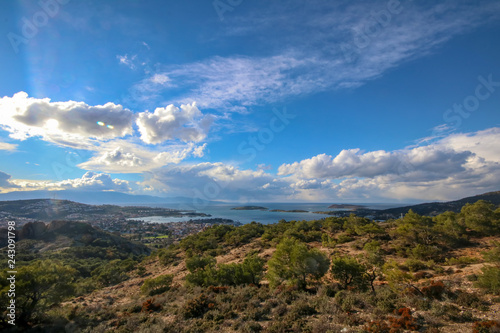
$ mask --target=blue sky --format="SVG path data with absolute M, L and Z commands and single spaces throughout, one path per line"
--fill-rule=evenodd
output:
M 272 1 L 225 0 L 184 2 L 43 0 L 3 3 L 0 19 L 0 191 L 64 190 L 107 191 L 164 196 L 184 196 L 226 201 L 407 202 L 453 199 L 500 189 L 500 23 L 500 4 L 496 1 Z

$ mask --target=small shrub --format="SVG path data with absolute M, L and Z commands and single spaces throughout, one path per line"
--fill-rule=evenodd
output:
M 155 304 L 154 302 L 154 298 L 146 300 L 142 305 L 142 309 L 141 312 L 145 312 L 148 313 L 160 311 L 162 308 L 163 307 L 159 304 Z
M 290 310 L 290 313 L 298 318 L 313 315 L 317 313 L 316 309 L 308 302 L 305 300 L 298 300 L 298 301 L 294 303 Z
M 334 238 L 329 236 L 328 234 L 324 233 L 323 233 L 321 237 L 322 241 L 322 246 L 324 247 L 331 248 L 335 248 L 336 244 L 336 242 Z
M 489 266 L 481 268 L 483 274 L 478 276 L 478 280 L 475 282 L 476 286 L 484 289 L 492 293 L 496 294 L 500 294 L 500 267 Z
M 202 294 L 197 297 L 187 302 L 183 310 L 184 318 L 188 319 L 193 318 L 201 317 L 204 313 L 215 308 L 215 303 L 211 302 L 205 294 Z
M 438 317 L 434 316 L 429 313 L 424 313 L 422 319 L 425 323 L 427 327 L 425 331 L 423 332 L 430 333 L 438 333 L 442 331 L 438 328 L 444 326 L 444 324 L 440 317 Z
M 437 274 L 441 274 L 445 272 L 445 269 L 441 266 L 439 266 L 437 265 L 433 267 L 433 269 Z
M 274 314 L 280 317 L 285 315 L 288 311 L 288 308 L 286 304 L 279 304 L 274 310 Z
M 417 324 L 416 319 L 412 316 L 410 308 L 403 307 L 394 311 L 395 316 L 396 315 L 400 317 L 390 317 L 389 320 L 391 324 L 391 332 L 397 332 L 401 330 L 408 330 L 415 331 L 419 329 L 419 325 Z
M 386 287 L 382 288 L 380 288 L 377 293 L 376 298 L 375 304 L 377 309 L 378 309 L 383 313 L 389 313 L 393 311 L 396 307 L 397 302 L 399 297 L 398 294 L 394 293 L 390 288 Z
M 456 306 L 452 304 L 436 302 L 433 302 L 431 308 L 431 314 L 438 317 L 442 318 L 446 318 L 448 320 L 456 322 L 469 322 L 473 321 L 473 317 L 471 312 L 467 311 L 462 311 Z
M 462 291 L 458 291 L 457 294 L 456 303 L 461 306 L 476 308 L 480 308 L 482 306 L 482 302 L 478 295 L 474 293 L 470 293 Z
M 425 332 L 426 333 L 439 333 L 442 331 L 439 328 L 435 327 L 430 327 L 426 329 Z
M 254 321 L 250 321 L 243 324 L 238 330 L 240 332 L 246 333 L 261 332 L 263 328 L 260 324 Z
M 218 294 L 223 293 L 227 293 L 228 289 L 228 287 L 222 286 L 209 286 L 208 289 L 209 292 L 212 292 Z
M 487 333 L 500 332 L 500 322 L 489 320 L 491 321 L 487 321 L 475 322 L 473 325 L 473 333 Z
M 409 259 L 405 261 L 404 266 L 408 267 L 408 269 L 412 272 L 416 272 L 422 270 L 429 268 L 428 267 L 424 262 L 416 259 Z
M 433 277 L 434 276 L 430 273 L 426 272 L 416 272 L 414 275 L 414 277 L 416 280 L 425 279 Z
M 168 266 L 166 265 L 172 264 L 179 261 L 179 259 L 177 256 L 176 251 L 175 251 L 171 249 L 163 249 L 158 252 L 158 256 L 159 262 L 163 265 Z
M 415 259 L 427 260 L 434 259 L 438 258 L 440 254 L 440 250 L 437 246 L 418 244 L 410 250 L 409 248 L 408 252 L 408 254 Z
M 162 293 L 170 289 L 173 279 L 173 275 L 161 275 L 156 278 L 150 279 L 146 279 L 141 287 L 141 293 L 146 294 L 152 296 Z
M 354 238 L 346 234 L 339 234 L 337 238 L 337 243 L 340 244 L 346 243 L 350 242 L 354 240 Z
M 146 274 L 146 270 L 144 266 L 139 266 L 137 269 L 137 274 L 142 277 L 143 276 Z
M 346 291 L 344 290 L 337 293 L 334 298 L 336 303 L 343 311 L 348 312 L 352 311 L 356 306 L 362 306 L 362 302 L 361 301 L 356 294 L 350 291 Z
M 129 314 L 130 313 L 137 313 L 141 312 L 142 308 L 142 306 L 137 304 L 132 306 L 128 309 Z
M 379 241 L 374 240 L 374 241 L 367 242 L 364 246 L 364 250 L 370 253 L 376 253 L 380 252 L 381 244 Z
M 283 320 L 279 320 L 281 321 L 274 321 L 267 327 L 266 332 L 273 333 L 290 332 L 291 330 L 290 323 L 287 322 Z
M 473 282 L 477 281 L 478 280 L 478 276 L 475 274 L 469 274 L 471 275 L 467 275 L 466 278 L 468 281 Z
M 467 265 L 476 263 L 480 260 L 479 259 L 471 257 L 463 256 L 464 257 L 450 258 L 446 258 L 445 263 L 447 266 L 457 265 L 461 267 L 465 267 Z
M 416 293 L 413 295 L 409 295 L 405 297 L 405 301 L 404 303 L 408 306 L 416 309 L 417 310 L 425 311 L 429 310 L 432 306 L 433 302 L 433 299 L 431 298 L 426 297 L 422 297 L 420 293 L 416 292 L 416 290 L 412 288 Z
M 421 290 L 422 293 L 427 297 L 435 299 L 441 299 L 443 294 L 444 293 L 446 288 L 443 282 L 441 281 L 431 281 L 429 285 L 428 286 L 424 286 Z
M 385 321 L 379 320 L 375 320 L 369 322 L 365 324 L 364 329 L 365 332 L 378 333 L 390 333 L 391 331 L 390 327 L 389 326 Z

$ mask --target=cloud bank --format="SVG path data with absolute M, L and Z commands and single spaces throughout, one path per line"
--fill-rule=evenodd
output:
M 30 137 L 37 136 L 46 141 L 65 146 L 80 148 L 86 148 L 97 142 L 125 136 L 133 133 L 132 125 L 135 117 L 131 111 L 113 103 L 108 103 L 104 105 L 90 106 L 82 102 L 51 102 L 49 98 L 39 99 L 31 98 L 24 92 L 20 92 L 11 97 L 4 97 L 0 99 L 0 108 L 2 115 L 0 126 L 10 133 L 11 139 L 24 140 Z
M 48 181 L 22 180 L 12 180 L 10 184 L 17 191 L 51 190 L 67 190 L 90 191 L 110 191 L 123 192 L 127 193 L 131 191 L 130 182 L 116 178 L 112 178 L 109 174 L 89 172 L 87 172 L 80 178 L 63 180 L 58 182 Z M 0 172 L 0 187 L 5 189 L 9 188 L 3 181 L 5 173 Z M 10 175 L 7 175 L 7 179 L 10 179 Z
M 8 132 L 12 139 L 23 141 L 31 137 L 35 137 L 59 146 L 94 151 L 92 159 L 81 164 L 81 168 L 98 171 L 134 173 L 152 169 L 171 163 L 178 163 L 189 156 L 202 157 L 206 144 L 201 143 L 207 136 L 215 118 L 210 115 L 204 115 L 194 103 L 179 106 L 169 105 L 163 108 L 156 108 L 153 114 L 147 111 L 136 113 L 114 103 L 92 106 L 82 102 L 69 101 L 65 102 L 52 102 L 47 98 L 41 99 L 31 98 L 24 92 L 20 92 L 11 97 L 0 98 L 0 128 Z M 17 145 L 0 142 L 0 150 L 15 150 Z
M 149 178 L 140 185 L 157 194 L 174 193 L 207 200 L 254 201 L 264 200 L 277 201 L 366 201 L 375 202 L 425 200 L 447 200 L 456 199 L 476 193 L 481 193 L 497 190 L 500 186 L 500 149 L 496 143 L 500 141 L 500 128 L 492 128 L 483 131 L 454 134 L 428 145 L 393 151 L 379 151 L 363 152 L 359 149 L 344 150 L 335 156 L 322 154 L 300 161 L 283 164 L 278 168 L 277 174 L 273 174 L 260 168 L 256 171 L 222 163 L 205 163 L 164 167 L 147 174 Z
M 500 128 L 491 128 L 486 130 L 469 133 L 457 133 L 423 146 L 405 148 L 401 150 L 364 152 L 359 149 L 344 150 L 335 155 L 320 154 L 304 160 L 282 164 L 275 174 L 268 168 L 246 169 L 227 163 L 179 163 L 188 155 L 202 153 L 204 146 L 198 146 L 192 143 L 189 149 L 158 153 L 141 150 L 139 146 L 132 148 L 127 146 L 125 150 L 115 149 L 110 145 L 108 150 L 81 165 L 82 168 L 98 168 L 126 172 L 130 170 L 143 170 L 144 182 L 131 183 L 100 172 L 87 172 L 80 178 L 57 181 L 36 181 L 13 179 L 7 174 L 0 171 L 0 188 L 5 191 L 36 190 L 96 190 L 167 196 L 184 196 L 193 197 L 193 209 L 199 203 L 213 200 L 250 202 L 267 201 L 287 202 L 298 201 L 335 202 L 376 202 L 450 200 L 481 193 L 498 190 L 500 186 L 500 149 L 496 143 L 500 141 Z M 142 164 L 156 166 L 152 170 Z M 134 154 L 129 153 L 135 149 Z

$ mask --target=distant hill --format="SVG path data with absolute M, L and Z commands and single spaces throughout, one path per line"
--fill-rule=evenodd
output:
M 390 218 L 390 217 L 394 218 L 398 217 L 402 214 L 406 214 L 410 209 L 421 215 L 434 216 L 442 213 L 446 211 L 460 212 L 461 208 L 468 203 L 474 203 L 481 199 L 492 203 L 495 205 L 500 205 L 500 191 L 496 191 L 452 201 L 446 202 L 438 202 L 424 203 L 415 205 L 368 212 L 363 213 L 362 215 L 368 215 L 373 214 L 377 218 Z M 355 212 L 357 214 L 365 210 L 359 210 Z
M 135 205 L 140 204 L 193 204 L 193 199 L 188 197 L 161 197 L 145 195 L 134 195 L 117 192 L 81 191 L 63 190 L 65 191 L 24 191 L 4 193 L 0 194 L 0 201 L 11 200 L 47 199 L 53 199 L 68 200 L 88 204 L 131 204 Z M 207 201 L 203 203 L 217 203 L 213 201 Z
M 29 200 L 22 200 L 0 201 L 0 219 L 19 218 L 26 218 L 44 221 L 49 221 L 58 219 L 77 220 L 86 220 L 98 218 L 122 218 L 152 216 L 159 216 L 182 217 L 189 216 L 196 217 L 209 215 L 192 211 L 183 211 L 167 208 L 138 206 L 100 205 L 92 205 L 75 202 L 67 200 L 49 199 L 33 199 Z
M 103 248 L 116 248 L 120 253 L 136 255 L 147 255 L 151 252 L 149 248 L 141 244 L 134 243 L 121 237 L 95 228 L 87 223 L 68 221 L 54 221 L 47 224 L 42 222 L 31 222 L 24 225 L 20 229 L 16 230 L 17 244 L 22 244 L 22 241 L 31 240 L 41 252 L 48 251 L 53 251 L 69 247 L 76 247 L 89 246 Z M 6 229 L 0 229 L 0 247 L 7 246 Z

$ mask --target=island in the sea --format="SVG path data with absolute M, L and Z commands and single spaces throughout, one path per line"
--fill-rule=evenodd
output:
M 315 211 L 312 213 L 319 214 L 323 214 L 337 216 L 344 216 L 347 212 L 351 213 L 355 212 L 356 214 L 367 211 L 366 206 L 361 205 L 349 204 L 333 204 L 328 207 L 330 209 L 335 209 L 335 211 Z
M 272 212 L 281 212 L 298 213 L 309 213 L 309 211 L 305 210 L 296 209 L 290 210 L 274 209 L 269 211 Z
M 236 207 L 230 209 L 232 210 L 268 210 L 268 208 L 260 206 L 239 206 L 241 207 Z

